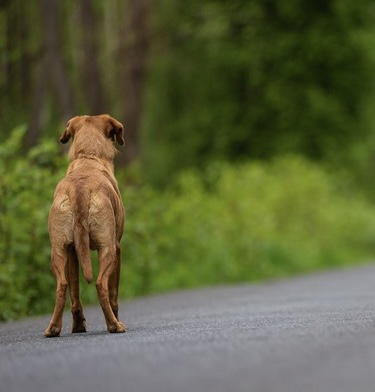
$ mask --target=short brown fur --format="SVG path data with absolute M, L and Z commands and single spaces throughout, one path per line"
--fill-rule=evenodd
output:
M 126 332 L 125 325 L 118 319 L 118 292 L 121 258 L 120 242 L 124 226 L 124 209 L 117 182 L 114 176 L 113 161 L 117 151 L 113 142 L 124 145 L 123 125 L 108 115 L 98 116 L 76 116 L 68 122 L 67 127 L 60 140 L 63 144 L 73 139 L 69 152 L 70 163 L 66 175 L 59 183 L 56 188 L 48 222 L 51 245 L 51 269 L 57 283 L 55 309 L 49 325 L 44 333 L 46 337 L 59 336 L 62 326 L 62 320 L 67 288 L 70 294 L 71 310 L 73 318 L 72 332 L 86 332 L 86 323 L 79 294 L 79 262 L 81 265 L 85 279 L 90 283 L 92 279 L 92 269 L 89 249 L 98 251 L 100 265 L 96 285 L 99 301 L 102 308 L 109 332 Z

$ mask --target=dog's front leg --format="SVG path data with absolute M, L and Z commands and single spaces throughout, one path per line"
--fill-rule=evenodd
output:
M 66 298 L 66 294 L 68 283 L 65 276 L 65 268 L 68 258 L 67 253 L 65 249 L 60 249 L 52 248 L 51 267 L 52 272 L 56 279 L 57 285 L 55 306 L 53 315 L 49 325 L 43 334 L 47 337 L 54 337 L 59 336 L 61 331 L 64 308 Z
M 66 269 L 69 289 L 71 311 L 73 319 L 72 328 L 72 333 L 77 333 L 86 332 L 86 320 L 84 316 L 82 304 L 80 299 L 79 286 L 79 264 L 75 248 L 73 245 L 69 250 L 68 255 L 68 261 Z

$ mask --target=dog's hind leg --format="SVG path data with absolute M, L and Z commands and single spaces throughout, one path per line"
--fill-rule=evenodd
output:
M 52 318 L 48 327 L 43 334 L 47 337 L 54 337 L 59 336 L 61 331 L 64 308 L 66 298 L 66 294 L 68 283 L 66 279 L 65 273 L 65 269 L 67 262 L 68 257 L 66 249 L 53 247 L 52 246 L 51 267 L 52 272 L 56 279 L 57 284 L 55 306 Z
M 117 244 L 116 247 L 116 265 L 113 272 L 110 277 L 109 280 L 109 299 L 111 307 L 112 310 L 117 320 L 119 320 L 118 313 L 119 306 L 118 305 L 118 291 L 120 278 L 121 260 L 121 249 L 119 244 Z
M 75 248 L 73 245 L 68 252 L 68 260 L 66 270 L 68 282 L 70 298 L 71 313 L 73 318 L 72 329 L 72 333 L 77 333 L 86 332 L 86 320 L 84 316 L 82 304 L 80 299 L 79 286 L 79 264 Z
M 104 247 L 99 250 L 99 256 L 100 268 L 96 285 L 99 301 L 103 311 L 107 326 L 108 331 L 112 333 L 126 332 L 126 327 L 122 322 L 118 320 L 111 306 L 109 295 L 109 284 L 110 278 L 117 272 L 116 249 L 114 248 Z

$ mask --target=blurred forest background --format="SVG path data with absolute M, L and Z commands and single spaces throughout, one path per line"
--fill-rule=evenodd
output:
M 54 282 L 49 270 L 48 212 L 55 186 L 66 170 L 65 151 L 57 143 L 67 120 L 76 115 L 109 113 L 125 125 L 126 146 L 117 157 L 117 173 L 127 212 L 126 232 L 123 244 L 123 265 L 121 296 L 125 298 L 177 288 L 272 278 L 371 259 L 375 254 L 375 2 L 371 0 L 289 0 L 285 2 L 270 0 L 29 0 L 1 0 L 0 5 L 0 321 L 52 310 L 54 298 Z M 82 286 L 85 302 L 95 301 L 95 287 Z

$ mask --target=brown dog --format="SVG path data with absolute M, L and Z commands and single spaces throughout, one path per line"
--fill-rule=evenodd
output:
M 86 332 L 86 323 L 79 295 L 79 261 L 82 267 L 85 279 L 90 283 L 92 279 L 92 269 L 90 257 L 90 249 L 98 251 L 100 267 L 96 284 L 99 301 L 103 311 L 109 332 L 126 332 L 125 326 L 118 318 L 118 289 L 120 273 L 120 240 L 122 236 L 124 224 L 124 209 L 114 172 L 113 161 L 116 154 L 115 139 L 120 145 L 124 144 L 123 125 L 108 115 L 98 116 L 77 116 L 68 121 L 67 128 L 59 140 L 66 144 L 72 137 L 72 144 L 69 151 L 70 163 L 66 175 L 57 185 L 49 217 L 49 232 L 51 244 L 51 270 L 57 281 L 56 300 L 54 312 L 50 324 L 44 333 L 46 337 L 59 336 L 62 326 L 62 320 L 67 288 L 69 287 L 73 320 L 72 332 Z

